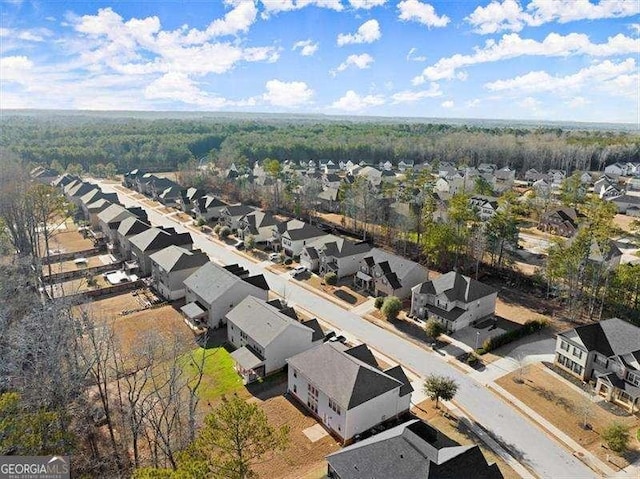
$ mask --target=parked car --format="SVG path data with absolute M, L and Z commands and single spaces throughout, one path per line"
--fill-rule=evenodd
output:
M 245 244 L 243 240 L 238 240 L 234 245 L 235 248 L 239 250 L 243 250 L 245 248 Z
M 293 269 L 291 274 L 293 278 L 296 278 L 302 274 L 306 272 L 306 268 L 303 266 L 298 266 Z
M 275 252 L 268 254 L 268 259 L 273 262 L 279 262 L 280 260 L 280 254 L 276 252 Z

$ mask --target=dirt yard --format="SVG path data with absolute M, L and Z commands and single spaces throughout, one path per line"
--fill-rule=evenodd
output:
M 635 416 L 613 414 L 598 403 L 592 403 L 561 380 L 554 377 L 543 370 L 544 365 L 530 366 L 523 375 L 524 383 L 519 383 L 513 380 L 518 378 L 519 373 L 515 372 L 503 377 L 495 382 L 515 396 L 572 438 L 586 449 L 595 454 L 603 461 L 607 461 L 607 455 L 611 455 L 613 463 L 620 467 L 628 465 L 628 459 L 637 459 L 640 455 L 640 446 L 634 438 L 636 431 L 640 425 L 640 420 Z M 601 446 L 600 432 L 615 421 L 619 422 L 629 427 L 631 439 L 630 444 L 633 451 L 625 457 L 616 456 Z M 585 413 L 591 429 L 582 428 Z
M 287 398 L 281 395 L 261 401 L 261 406 L 273 426 L 278 427 L 287 424 L 290 428 L 290 442 L 288 447 L 284 452 L 273 454 L 255 468 L 259 476 L 264 478 L 297 479 L 301 478 L 316 479 L 322 478 L 326 472 L 326 465 L 325 456 L 340 449 L 339 445 L 329 434 L 313 443 L 302 431 L 307 428 L 318 424 L 316 420 Z
M 69 253 L 81 251 L 93 248 L 95 243 L 90 239 L 86 239 L 75 229 L 75 225 L 71 229 L 71 223 L 68 222 L 69 229 L 65 230 L 60 230 L 54 233 L 52 237 L 49 241 L 49 248 L 52 254 L 63 253 Z M 46 249 L 44 246 L 44 240 L 41 243 L 41 249 L 44 255 L 46 253 Z
M 64 272 L 83 270 L 94 267 L 101 266 L 105 264 L 100 258 L 100 255 L 86 257 L 87 262 L 81 263 L 77 263 L 73 260 L 68 261 L 59 263 L 53 263 L 51 266 L 51 270 L 52 274 Z M 49 271 L 47 265 L 43 265 L 43 273 L 47 276 Z
M 449 414 L 449 419 L 442 414 L 446 409 L 444 405 L 440 405 L 440 411 L 435 409 L 435 402 L 431 400 L 426 400 L 412 408 L 412 413 L 419 418 L 427 422 L 437 429 L 446 436 L 462 445 L 474 444 L 478 444 L 488 463 L 495 463 L 497 464 L 505 479 L 519 479 L 520 477 L 507 463 L 485 446 L 475 434 L 463 426 L 458 426 L 457 418 Z
M 53 296 L 57 298 L 75 294 L 86 291 L 100 289 L 111 285 L 103 278 L 102 274 L 99 274 L 90 278 L 80 278 L 52 285 Z
M 351 283 L 351 278 L 342 278 L 339 282 L 337 286 L 332 286 L 325 283 L 324 279 L 316 275 L 310 275 L 309 279 L 304 279 L 304 284 L 330 295 L 347 306 L 354 307 L 359 305 L 367 301 L 368 297 L 362 295 L 355 291 L 350 287 Z
M 185 223 L 189 223 L 193 221 L 193 218 L 187 214 L 182 212 L 178 212 L 175 216 L 180 222 Z
M 614 225 L 624 231 L 628 233 L 633 233 L 634 229 L 631 227 L 631 223 L 638 220 L 638 218 L 620 214 L 616 214 L 614 218 Z

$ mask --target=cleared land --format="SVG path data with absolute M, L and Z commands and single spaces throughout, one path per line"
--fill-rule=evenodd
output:
M 589 404 L 585 397 L 560 380 L 542 370 L 545 366 L 537 365 L 529 368 L 523 375 L 524 382 L 519 383 L 514 380 L 519 378 L 519 372 L 514 372 L 495 381 L 501 386 L 585 448 L 596 455 L 605 462 L 610 455 L 613 463 L 620 467 L 624 467 L 629 464 L 629 459 L 633 460 L 640 457 L 640 446 L 637 441 L 630 440 L 631 452 L 624 457 L 616 456 L 602 446 L 600 433 L 614 421 L 620 422 L 629 428 L 629 433 L 632 438 L 640 424 L 638 417 L 626 415 L 617 415 L 604 408 L 610 404 L 593 403 Z M 591 428 L 587 429 L 582 428 L 585 411 L 588 417 L 587 421 Z
M 76 226 L 70 221 L 66 221 L 67 228 L 63 230 L 57 230 L 52 236 L 49 241 L 49 248 L 53 254 L 62 253 L 71 253 L 90 249 L 95 247 L 94 246 L 93 240 L 85 238 L 78 232 Z M 44 245 L 44 240 L 41 240 L 41 251 L 46 255 L 46 249 Z
M 90 256 L 85 258 L 87 262 L 77 262 L 73 260 L 51 264 L 51 270 L 52 274 L 72 271 L 85 270 L 89 268 L 100 266 L 107 264 L 113 261 L 103 262 L 104 255 L 97 255 L 95 256 Z M 45 264 L 43 267 L 43 273 L 48 276 L 48 268 Z
M 614 225 L 624 231 L 628 233 L 633 233 L 634 229 L 631 225 L 634 221 L 638 221 L 640 219 L 633 217 L 629 216 L 620 214 L 616 214 L 614 218 Z

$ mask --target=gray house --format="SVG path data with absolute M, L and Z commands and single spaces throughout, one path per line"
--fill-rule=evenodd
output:
M 489 465 L 478 446 L 474 445 L 461 446 L 442 434 L 427 423 L 414 419 L 356 443 L 327 456 L 328 468 L 327 478 L 337 479 L 391 478 L 396 479 L 455 479 L 459 478 L 488 479 L 502 479 L 503 475 L 496 464 Z
M 217 328 L 224 324 L 227 313 L 248 296 L 253 296 L 267 301 L 269 287 L 263 275 L 248 276 L 249 272 L 237 265 L 220 266 L 212 262 L 208 262 L 185 280 L 186 305 L 181 310 L 186 320 L 194 326 L 202 327 L 203 323 L 210 328 Z
M 130 208 L 125 208 L 118 204 L 113 204 L 108 207 L 98 214 L 98 223 L 100 228 L 112 249 L 115 244 L 117 237 L 116 233 L 122 221 L 123 221 L 127 218 L 135 217 L 143 221 L 147 222 L 147 213 L 141 208 L 136 207 Z
M 177 300 L 184 297 L 186 293 L 184 283 L 185 280 L 201 267 L 206 264 L 209 260 L 208 256 L 200 250 L 190 250 L 178 246 L 172 245 L 150 255 L 150 259 L 152 266 L 152 276 L 155 287 L 162 296 L 169 301 Z
M 206 221 L 217 221 L 220 217 L 222 209 L 228 205 L 215 196 L 211 195 L 200 196 L 194 199 L 193 206 L 193 213 L 197 219 L 200 219 Z
M 131 258 L 131 246 L 129 238 L 151 228 L 151 225 L 142 221 L 133 215 L 123 220 L 118 227 L 116 234 L 116 243 L 119 256 L 127 262 Z
M 274 304 L 252 296 L 248 296 L 244 299 L 226 315 L 227 325 L 227 339 L 236 349 L 231 355 L 236 364 L 236 370 L 241 376 L 246 384 L 283 369 L 286 365 L 286 360 L 295 355 L 321 343 L 324 337 L 322 330 L 318 331 L 281 311 Z
M 234 232 L 239 229 L 242 218 L 256 210 L 256 208 L 249 205 L 237 204 L 235 205 L 229 205 L 221 209 L 219 221 L 229 227 Z
M 252 235 L 257 243 L 265 243 L 272 237 L 273 227 L 278 225 L 280 222 L 274 218 L 272 214 L 264 212 L 260 210 L 255 210 L 243 216 L 239 221 L 239 226 L 237 230 L 237 234 L 238 238 L 243 239 L 248 235 Z
M 131 249 L 132 257 L 138 262 L 138 272 L 139 276 L 143 277 L 151 275 L 151 261 L 150 256 L 154 253 L 172 245 L 179 246 L 186 249 L 191 249 L 193 244 L 193 240 L 190 233 L 177 234 L 174 228 L 161 228 L 153 227 L 136 235 L 132 236 L 128 239 L 131 245 Z
M 392 254 L 378 248 L 372 248 L 370 253 L 360 260 L 358 270 L 354 279 L 354 284 L 365 291 L 376 296 L 396 296 L 400 298 L 408 297 L 411 293 L 414 286 L 428 280 L 428 270 L 417 263 L 400 256 Z
M 432 280 L 417 285 L 412 288 L 411 314 L 422 319 L 433 318 L 439 321 L 449 332 L 458 330 L 494 314 L 497 296 L 497 290 L 478 281 L 453 271 Z
M 327 242 L 322 241 L 316 246 L 308 246 L 303 249 L 300 259 L 300 263 L 311 271 L 317 272 L 322 276 L 331 272 L 335 273 L 339 279 L 340 278 L 354 274 L 358 271 L 361 260 L 371 252 L 371 246 L 365 242 L 353 242 L 343 238 L 334 237 L 334 239 Z

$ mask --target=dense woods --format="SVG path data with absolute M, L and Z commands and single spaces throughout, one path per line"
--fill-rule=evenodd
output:
M 618 161 L 640 161 L 640 134 L 624 131 L 599 131 L 552 127 L 497 126 L 440 124 L 411 122 L 369 121 L 293 119 L 165 118 L 136 118 L 130 117 L 51 114 L 30 116 L 6 114 L 0 121 L 3 133 L 0 139 L 0 146 L 15 152 L 24 162 L 53 165 L 58 169 L 66 169 L 71 165 L 81 165 L 85 171 L 90 171 L 92 165 L 113 163 L 120 173 L 135 167 L 160 170 L 173 169 L 189 160 L 215 159 L 219 166 L 250 163 L 268 158 L 297 161 L 322 158 L 338 160 L 398 161 L 404 159 L 419 162 L 449 161 L 471 165 L 489 162 L 502 166 L 508 165 L 517 170 L 558 168 L 563 170 L 586 169 L 600 170 L 606 164 Z

